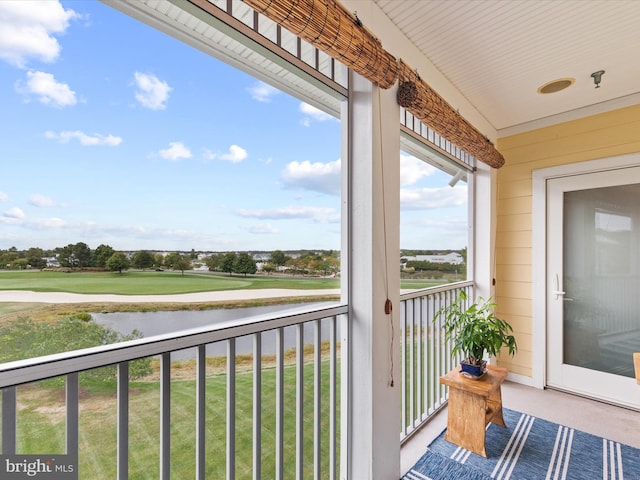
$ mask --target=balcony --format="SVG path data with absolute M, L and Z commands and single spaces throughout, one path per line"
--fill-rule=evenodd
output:
M 349 343 L 348 306 L 338 305 L 326 308 L 259 317 L 123 343 L 8 363 L 0 367 L 2 394 L 2 454 L 66 454 L 79 459 L 79 478 L 188 478 L 337 478 L 348 459 L 344 452 L 349 428 L 343 413 L 349 410 L 348 364 L 342 359 L 341 346 Z M 402 400 L 402 425 L 397 441 L 406 441 L 446 403 L 446 391 L 438 384 L 438 377 L 453 366 L 449 347 L 444 344 L 439 326 L 431 321 L 438 309 L 452 301 L 460 290 L 470 291 L 472 283 L 466 282 L 404 294 L 401 303 L 401 363 L 399 384 Z M 151 357 L 154 373 L 141 380 L 130 379 L 136 360 Z M 87 376 L 104 368 L 114 368 L 114 380 L 104 380 L 102 387 Z M 226 344 L 226 357 L 208 357 L 206 346 L 215 343 Z M 194 360 L 172 361 L 172 354 L 191 350 Z
M 347 432 L 345 413 L 350 391 L 348 366 L 341 354 L 341 345 L 348 343 L 348 309 L 347 305 L 254 318 L 118 344 L 2 364 L 2 454 L 66 454 L 79 460 L 79 478 L 228 478 L 344 478 L 343 472 L 350 460 L 345 447 Z M 455 365 L 434 313 L 455 299 L 460 290 L 471 291 L 470 281 L 402 294 L 400 321 L 401 334 L 400 365 L 401 425 L 398 440 L 401 444 L 401 472 L 410 468 L 446 425 L 447 390 L 437 380 Z M 540 390 L 507 381 L 503 387 L 504 406 L 638 447 L 640 420 L 636 412 L 551 390 Z M 153 357 L 156 375 L 142 381 L 130 380 L 130 368 L 137 359 Z M 113 365 L 117 372 L 112 391 L 107 383 L 100 392 L 85 375 Z M 226 344 L 226 357 L 208 357 L 206 346 L 215 343 Z M 192 350 L 194 361 L 172 361 L 172 354 Z
M 123 343 L 10 363 L 2 365 L 2 454 L 67 454 L 79 458 L 79 478 L 163 478 L 344 478 L 343 472 L 350 459 L 345 448 L 350 434 L 344 412 L 349 412 L 349 369 L 340 350 L 349 342 L 349 309 L 347 305 L 255 318 Z M 438 309 L 454 300 L 460 290 L 471 291 L 472 283 L 465 282 L 403 294 L 401 298 L 400 401 L 402 423 L 397 440 L 402 444 L 401 471 L 407 471 L 446 424 L 447 392 L 437 380 L 456 363 L 433 318 Z M 640 447 L 638 413 L 555 391 L 536 389 L 507 381 L 502 390 L 506 407 Z M 130 369 L 137 359 L 152 357 L 155 374 L 141 380 L 130 380 Z M 116 380 L 99 388 L 85 377 L 86 373 L 115 365 Z M 224 358 L 207 356 L 206 345 L 224 342 L 227 353 Z M 192 350 L 194 361 L 172 361 L 172 354 Z

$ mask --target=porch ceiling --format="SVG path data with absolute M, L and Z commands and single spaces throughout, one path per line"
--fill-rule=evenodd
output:
M 629 105 L 640 103 L 640 31 L 640 3 L 636 0 L 403 0 L 373 0 L 389 18 L 492 124 L 501 136 Z M 575 83 L 565 90 L 545 95 L 536 92 L 539 87 L 550 81 L 566 77 L 575 78 Z M 605 70 L 600 87 L 596 89 L 591 74 L 599 70 Z

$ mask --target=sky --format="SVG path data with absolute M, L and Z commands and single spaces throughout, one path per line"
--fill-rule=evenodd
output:
M 0 249 L 37 247 L 48 249 L 83 242 L 93 249 L 103 243 L 119 250 L 243 251 L 248 250 L 340 249 L 340 121 L 313 107 L 97 1 L 48 1 L 2 0 L 0 4 Z M 466 185 L 461 182 L 454 188 L 447 186 L 450 176 L 401 151 L 401 247 L 415 249 L 457 249 L 466 247 Z

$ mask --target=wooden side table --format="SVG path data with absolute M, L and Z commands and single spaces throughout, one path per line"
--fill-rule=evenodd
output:
M 487 458 L 485 443 L 485 431 L 487 424 L 491 422 L 501 426 L 505 426 L 502 409 L 501 386 L 509 371 L 505 368 L 488 365 L 486 375 L 478 380 L 469 379 L 460 374 L 460 365 L 456 368 L 440 378 L 440 383 L 449 386 L 448 414 L 447 427 L 445 439 L 450 442 Z

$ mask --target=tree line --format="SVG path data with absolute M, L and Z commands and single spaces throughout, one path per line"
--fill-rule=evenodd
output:
M 340 252 L 335 250 L 312 251 L 302 250 L 289 255 L 279 249 L 266 254 L 263 261 L 257 262 L 248 252 L 229 252 L 215 253 L 201 260 L 195 250 L 188 252 L 155 253 L 147 250 L 141 250 L 130 253 L 118 251 L 108 245 L 102 244 L 93 250 L 85 243 L 79 242 L 50 250 L 35 247 L 20 251 L 14 247 L 7 250 L 0 250 L 0 269 L 42 269 L 47 267 L 47 258 L 56 258 L 62 268 L 85 270 L 103 270 L 122 272 L 131 268 L 140 269 L 160 269 L 165 268 L 182 272 L 193 269 L 200 262 L 208 267 L 209 271 L 243 275 L 256 274 L 260 263 L 260 271 L 267 274 L 278 272 L 294 275 L 332 276 L 340 273 Z M 460 273 L 466 271 L 466 264 L 457 265 L 419 261 L 411 261 L 406 263 L 407 271 L 420 272 L 430 272 L 436 275 L 446 273 Z M 419 250 L 401 250 L 402 255 L 417 255 L 442 253 L 441 251 Z M 457 250 L 466 259 L 467 249 Z
M 92 250 L 84 241 L 51 250 L 45 250 L 36 247 L 20 251 L 13 247 L 7 250 L 0 250 L 0 269 L 43 269 L 47 267 L 47 258 L 55 258 L 61 268 L 77 270 L 94 270 L 122 272 L 131 268 L 139 269 L 164 268 L 182 271 L 193 269 L 201 261 L 210 271 L 249 276 L 258 272 L 258 263 L 248 252 L 226 252 L 213 254 L 199 261 L 197 252 L 192 249 L 190 253 L 179 252 L 155 253 L 145 250 L 141 250 L 130 253 L 115 250 L 111 246 L 102 244 Z M 261 271 L 268 274 L 279 272 L 297 275 L 329 276 L 339 274 L 340 267 L 339 252 L 334 250 L 324 251 L 301 251 L 294 255 L 288 255 L 279 249 L 265 255 L 265 260 L 260 262 Z
M 55 258 L 61 268 L 84 270 L 102 270 L 121 271 L 131 268 L 145 269 L 165 267 L 178 270 L 186 270 L 191 268 L 192 255 L 173 252 L 165 255 L 144 250 L 134 252 L 130 255 L 121 251 L 117 251 L 109 245 L 100 244 L 96 249 L 91 249 L 84 241 L 50 250 L 46 250 L 36 247 L 21 251 L 14 247 L 0 252 L 0 269 L 42 269 L 48 267 L 47 258 Z

